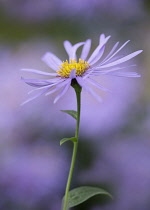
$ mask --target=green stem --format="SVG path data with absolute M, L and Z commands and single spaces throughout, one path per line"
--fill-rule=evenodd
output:
M 77 116 L 76 127 L 75 136 L 77 139 L 77 141 L 75 142 L 73 142 L 73 151 L 71 163 L 70 169 L 67 182 L 65 194 L 63 206 L 63 210 L 67 210 L 68 208 L 68 198 L 70 187 L 71 182 L 74 168 L 75 164 L 76 157 L 78 145 L 79 130 L 80 120 L 80 115 L 81 99 L 80 101 L 81 97 L 81 90 L 82 90 L 80 86 L 76 83 L 75 83 L 73 84 L 72 85 L 72 86 L 74 89 L 76 93 L 77 103 Z

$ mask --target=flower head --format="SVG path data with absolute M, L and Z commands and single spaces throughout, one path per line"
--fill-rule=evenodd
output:
M 65 61 L 61 61 L 57 56 L 50 52 L 47 52 L 41 59 L 55 72 L 51 73 L 45 72 L 39 70 L 31 69 L 21 69 L 24 71 L 41 75 L 48 76 L 48 79 L 44 80 L 34 79 L 21 79 L 29 85 L 36 87 L 37 88 L 31 91 L 31 92 L 39 90 L 40 92 L 27 100 L 23 104 L 28 102 L 43 94 L 48 95 L 53 93 L 57 91 L 60 91 L 56 97 L 54 103 L 60 99 L 67 91 L 71 85 L 72 79 L 75 79 L 78 84 L 85 90 L 95 97 L 99 101 L 101 101 L 101 97 L 98 95 L 96 93 L 91 87 L 92 86 L 105 91 L 108 91 L 108 89 L 104 87 L 94 80 L 93 78 L 102 75 L 108 75 L 128 77 L 141 77 L 137 72 L 131 72 L 119 71 L 126 68 L 130 66 L 125 66 L 119 65 L 131 59 L 136 56 L 142 52 L 142 49 L 120 58 L 116 57 L 116 56 L 125 46 L 129 41 L 129 40 L 125 42 L 122 46 L 117 49 L 119 42 L 116 43 L 106 57 L 103 56 L 105 50 L 106 44 L 110 38 L 110 36 L 106 37 L 104 34 L 100 34 L 99 43 L 93 53 L 88 57 L 91 46 L 91 40 L 89 39 L 84 42 L 76 43 L 78 44 L 73 45 L 68 41 L 64 41 L 64 47 L 68 55 L 69 59 Z M 82 46 L 83 46 L 80 57 L 77 59 L 76 53 L 77 49 Z

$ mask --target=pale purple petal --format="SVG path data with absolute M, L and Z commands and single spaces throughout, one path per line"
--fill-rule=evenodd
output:
M 137 65 L 133 64 L 135 65 L 131 65 L 122 67 L 116 67 L 104 70 L 101 70 L 101 67 L 94 67 L 92 72 L 91 70 L 90 76 L 91 75 L 95 75 L 95 73 L 98 74 L 108 74 L 108 73 L 120 70 L 127 68 L 134 67 Z
M 100 44 L 98 46 L 94 51 L 90 57 L 87 62 L 91 64 L 91 63 L 99 54 L 102 47 L 106 44 L 110 37 L 111 36 L 109 36 L 105 38 L 103 36 L 105 35 L 101 35 L 100 40 Z
M 114 73 L 115 72 L 109 74 L 109 75 L 123 77 L 141 77 L 141 75 L 136 72 L 116 72 Z
M 84 82 L 82 77 L 76 77 L 76 79 L 79 85 L 82 87 L 84 86 Z
M 37 74 L 40 75 L 52 76 L 56 76 L 59 74 L 55 73 L 51 73 L 45 72 L 39 70 L 33 69 L 22 69 L 20 70 L 24 71 Z
M 114 66 L 127 61 L 131 59 L 141 53 L 143 50 L 139 50 L 139 51 L 134 52 L 126 56 L 111 63 L 104 65 L 101 66 L 101 68 L 105 68 L 109 67 Z
M 109 53 L 101 63 L 101 64 L 109 58 L 113 53 L 117 47 L 119 43 L 118 41 L 113 47 Z
M 61 80 L 63 81 L 57 84 L 56 83 L 56 87 L 52 90 L 54 90 L 54 92 L 61 88 L 72 81 L 70 80 L 72 79 L 68 78 L 65 80 Z M 48 92 L 45 94 L 46 96 L 52 93 L 50 90 L 49 92 Z
M 88 92 L 95 98 L 96 98 L 97 101 L 102 102 L 102 100 L 100 96 L 94 91 L 89 87 L 88 88 Z
M 30 94 L 35 91 L 47 88 L 50 88 L 60 83 L 61 82 L 63 82 L 59 80 L 61 79 L 57 80 L 53 83 L 52 83 L 49 85 L 44 86 L 40 87 L 39 87 L 28 92 L 28 94 Z
M 21 106 L 31 101 L 45 93 L 48 89 L 49 88 L 45 89 L 34 96 L 30 98 L 21 104 Z
M 110 90 L 104 87 L 94 80 L 90 78 L 88 78 L 85 80 L 94 86 L 101 90 L 110 92 Z
M 105 39 L 105 34 L 101 34 L 99 38 L 99 43 L 102 43 Z
M 55 99 L 54 102 L 55 103 L 66 93 L 70 86 L 71 82 L 71 80 L 69 80 L 68 83 L 64 88 L 58 95 Z
M 87 41 L 86 39 L 85 45 L 83 47 L 80 58 L 84 60 L 86 60 L 87 57 L 89 53 L 91 46 L 91 41 L 89 38 Z
M 116 52 L 107 59 L 105 57 L 105 61 L 103 60 L 102 62 L 103 64 L 106 63 L 112 58 L 122 49 L 127 45 L 130 40 L 129 40 L 125 42 Z
M 76 53 L 77 49 L 85 43 L 86 42 L 80 42 L 76 44 L 75 44 L 70 51 L 70 54 L 69 59 L 77 59 Z
M 105 48 L 105 46 L 103 46 L 100 50 L 97 56 L 94 58 L 92 62 L 90 62 L 90 65 L 92 65 L 96 63 L 102 56 L 104 52 Z
M 58 70 L 58 68 L 62 63 L 62 61 L 53 54 L 49 52 L 47 52 L 42 58 L 43 61 L 51 68 L 56 71 Z
M 22 80 L 27 84 L 31 86 L 38 87 L 46 86 L 52 84 L 52 83 L 46 80 L 42 80 L 32 79 L 27 79 L 21 78 L 21 80 Z
M 45 94 L 45 96 L 49 95 L 55 92 L 61 88 L 62 87 L 56 86 L 54 86 L 56 87 L 52 89 Z
M 76 69 L 73 69 L 70 73 L 70 74 L 69 78 L 73 79 L 76 78 Z
M 72 44 L 67 40 L 65 41 L 64 42 L 64 47 L 68 55 L 68 57 L 70 57 L 70 53 L 72 48 Z
M 81 77 L 77 77 L 76 79 L 80 86 L 84 89 L 86 90 L 84 91 L 86 91 L 96 98 L 99 102 L 103 102 L 102 101 L 101 97 L 94 92 L 85 82 L 86 81 L 81 78 Z

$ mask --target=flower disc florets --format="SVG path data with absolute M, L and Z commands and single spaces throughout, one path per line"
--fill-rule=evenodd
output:
M 71 72 L 74 68 L 76 71 L 76 76 L 82 76 L 84 72 L 88 69 L 89 69 L 90 66 L 88 62 L 84 61 L 83 59 L 79 59 L 78 63 L 75 59 L 70 59 L 70 61 L 69 63 L 67 59 L 64 63 L 64 60 L 60 67 L 58 68 L 61 70 L 56 71 L 58 75 L 59 75 L 64 78 L 69 78 Z

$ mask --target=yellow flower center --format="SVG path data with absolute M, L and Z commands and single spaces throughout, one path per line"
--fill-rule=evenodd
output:
M 59 69 L 60 70 L 56 71 L 58 75 L 59 75 L 64 78 L 68 78 L 69 77 L 72 70 L 75 69 L 76 71 L 76 76 L 82 76 L 85 71 L 90 67 L 89 63 L 81 59 L 79 59 L 78 63 L 76 60 L 70 59 L 70 62 L 67 61 L 69 60 L 67 60 L 61 64 L 62 65 L 58 67 Z

